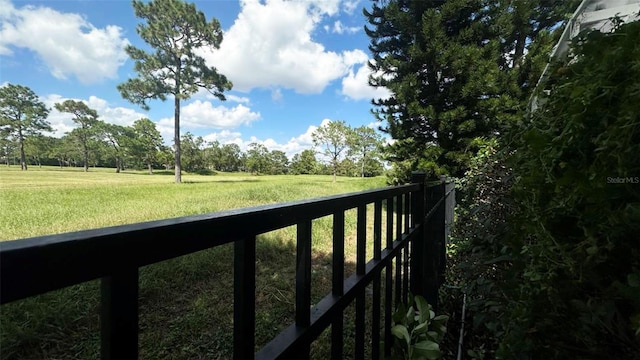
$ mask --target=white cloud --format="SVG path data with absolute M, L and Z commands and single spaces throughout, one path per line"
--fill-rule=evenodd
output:
M 354 11 L 357 7 L 360 1 L 361 0 L 345 0 L 343 4 L 343 9 L 346 13 L 351 14 L 353 14 Z
M 41 99 L 46 106 L 51 109 L 50 113 L 47 119 L 50 123 L 54 131 L 52 135 L 56 137 L 61 137 L 78 126 L 73 121 L 73 115 L 68 113 L 62 113 L 55 109 L 54 104 L 63 102 L 66 100 L 82 101 L 91 108 L 97 111 L 99 119 L 105 122 L 125 126 L 131 126 L 135 120 L 147 117 L 147 115 L 136 111 L 130 108 L 120 107 L 113 107 L 105 100 L 91 95 L 88 100 L 81 99 L 65 98 L 57 94 L 49 94 Z
M 346 59 L 351 52 L 335 52 L 326 50 L 323 45 L 312 39 L 312 34 L 323 18 L 338 13 L 340 0 L 303 0 L 297 1 L 275 0 L 241 0 L 241 11 L 234 23 L 225 33 L 221 48 L 215 51 L 201 50 L 208 63 L 213 65 L 234 83 L 234 90 L 249 91 L 254 88 L 271 88 L 275 87 L 292 89 L 299 93 L 320 93 L 332 81 L 346 75 L 352 66 Z
M 385 99 L 389 97 L 390 93 L 388 89 L 380 87 L 378 88 L 373 87 L 368 84 L 368 79 L 371 74 L 371 70 L 366 64 L 362 64 L 355 74 L 351 69 L 348 75 L 342 79 L 342 93 L 348 97 L 355 100 L 362 100 L 364 99 L 369 100 L 373 98 L 377 99 L 380 98 Z
M 242 97 L 234 95 L 225 95 L 226 99 L 229 101 L 248 104 L 250 101 L 248 97 Z
M 184 129 L 193 128 L 204 128 L 231 129 L 243 125 L 248 125 L 260 118 L 260 113 L 253 112 L 246 106 L 239 104 L 231 108 L 220 105 L 214 107 L 211 102 L 196 100 L 181 108 L 181 125 Z M 160 125 L 168 127 L 173 125 L 174 118 L 164 118 L 159 121 Z
M 334 22 L 334 24 L 332 30 L 335 33 L 341 34 L 345 33 L 349 34 L 353 34 L 359 31 L 361 27 L 350 27 L 344 26 L 340 20 L 338 20 Z
M 127 58 L 124 48 L 130 42 L 122 36 L 122 30 L 119 26 L 109 25 L 101 29 L 94 26 L 79 14 L 69 13 L 62 13 L 47 7 L 41 6 L 26 5 L 20 8 L 15 8 L 11 2 L 6 0 L 0 0 L 0 18 L 2 25 L 0 32 L 0 55 L 9 56 L 13 54 L 12 47 L 25 48 L 35 52 L 48 68 L 55 78 L 66 79 L 70 76 L 74 76 L 81 82 L 87 84 L 99 82 L 107 78 L 116 78 L 118 67 L 122 65 Z
M 217 141 L 222 144 L 237 143 L 238 141 L 242 142 L 241 137 L 242 134 L 239 132 L 235 132 L 228 130 L 222 130 L 224 131 L 211 133 L 203 137 L 204 141 L 210 142 Z

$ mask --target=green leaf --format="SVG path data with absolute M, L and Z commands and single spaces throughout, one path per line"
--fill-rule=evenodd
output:
M 413 306 L 412 306 L 407 310 L 406 317 L 406 318 L 409 324 L 410 324 L 415 321 L 414 318 L 415 314 L 415 310 Z
M 404 339 L 406 344 L 407 348 L 411 345 L 411 340 L 410 336 L 406 327 L 402 325 L 396 325 L 392 327 L 391 332 L 391 333 L 399 339 L 402 340 Z
M 441 357 L 441 353 L 439 349 L 439 345 L 435 342 L 428 340 L 424 340 L 414 345 L 414 355 L 417 355 L 425 357 L 428 359 L 438 359 Z
M 428 329 L 428 323 L 426 322 L 421 322 L 419 325 L 414 328 L 413 333 L 418 334 L 420 334 L 426 332 Z
M 415 303 L 418 310 L 420 314 L 419 322 L 422 323 L 427 322 L 429 319 L 428 315 L 431 308 L 430 306 L 424 298 L 424 297 L 420 296 L 416 296 L 415 299 Z

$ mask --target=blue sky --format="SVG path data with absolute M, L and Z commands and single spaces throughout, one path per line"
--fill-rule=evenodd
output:
M 363 30 L 365 23 L 362 8 L 371 4 L 368 0 L 207 0 L 193 2 L 208 18 L 215 17 L 220 21 L 224 32 L 224 40 L 220 49 L 204 55 L 208 64 L 214 66 L 234 83 L 234 89 L 227 93 L 227 102 L 222 102 L 203 92 L 182 103 L 182 133 L 189 131 L 210 141 L 217 140 L 223 143 L 235 142 L 245 149 L 250 142 L 262 143 L 271 150 L 283 150 L 290 156 L 312 146 L 311 132 L 325 121 L 343 120 L 352 126 L 376 126 L 374 117 L 370 113 L 370 98 L 387 96 L 386 90 L 369 88 L 366 80 L 370 72 L 366 65 L 370 55 L 367 48 L 369 41 Z M 0 0 L 0 84 L 12 83 L 28 86 L 49 106 L 66 99 L 82 100 L 97 111 L 102 120 L 122 125 L 129 125 L 141 117 L 147 117 L 156 122 L 167 144 L 171 143 L 173 135 L 173 102 L 150 101 L 151 110 L 147 112 L 121 98 L 116 86 L 134 75 L 132 62 L 122 48 L 128 44 L 145 47 L 134 29 L 137 23 L 130 1 L 118 0 L 62 0 L 32 1 Z M 69 116 L 52 110 L 49 119 L 58 137 L 74 128 Z

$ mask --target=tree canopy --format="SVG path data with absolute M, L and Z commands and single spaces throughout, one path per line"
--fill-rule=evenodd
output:
M 73 115 L 72 119 L 79 127 L 72 130 L 69 134 L 76 139 L 81 147 L 84 167 L 84 172 L 88 171 L 89 163 L 90 142 L 97 134 L 95 126 L 98 124 L 98 115 L 96 111 L 81 101 L 69 100 L 64 100 L 66 101 L 54 105 L 57 110 L 61 112 L 69 113 Z
M 40 101 L 38 97 L 30 88 L 20 85 L 8 84 L 0 88 L 0 127 L 5 136 L 14 138 L 18 143 L 20 154 L 21 170 L 27 170 L 27 165 L 25 151 L 25 141 L 30 137 L 38 136 L 42 131 L 52 131 L 49 123 L 46 119 L 49 113 L 49 109 Z
M 340 156 L 344 154 L 348 148 L 348 140 L 352 129 L 347 125 L 345 121 L 331 121 L 319 127 L 313 132 L 312 136 L 315 146 L 319 146 L 323 149 L 323 153 L 329 160 L 331 164 L 333 173 L 333 180 L 336 181 Z
M 371 10 L 364 9 L 369 25 L 365 29 L 370 39 L 370 46 L 373 56 L 370 66 L 374 74 L 370 79 L 370 85 L 388 87 L 392 95 L 386 99 L 373 99 L 374 113 L 395 141 L 389 148 L 389 159 L 398 163 L 405 162 L 404 167 L 409 170 L 422 169 L 431 175 L 446 174 L 461 176 L 468 169 L 470 160 L 484 139 L 496 136 L 524 110 L 526 101 L 543 67 L 552 42 L 549 34 L 564 18 L 568 2 L 537 0 L 532 1 L 476 0 L 425 1 L 417 0 L 390 0 L 386 1 L 374 1 Z
M 178 0 L 154 0 L 147 2 L 133 0 L 134 14 L 145 21 L 137 26 L 138 35 L 154 50 L 149 52 L 128 44 L 125 50 L 135 62 L 134 68 L 139 76 L 119 85 L 118 89 L 124 98 L 148 110 L 148 99 L 166 100 L 169 95 L 174 98 L 174 140 L 175 162 L 175 182 L 181 182 L 180 110 L 180 101 L 188 99 L 202 87 L 221 100 L 225 100 L 223 91 L 231 89 L 232 83 L 213 67 L 207 65 L 204 58 L 197 51 L 205 49 L 218 49 L 223 36 L 218 20 L 213 18 L 208 22 L 203 12 L 197 10 L 194 4 Z

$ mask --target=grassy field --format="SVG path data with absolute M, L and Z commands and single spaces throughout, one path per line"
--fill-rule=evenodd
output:
M 31 168 L 25 173 L 14 167 L 1 167 L 0 172 L 0 240 L 6 240 L 180 216 L 357 191 L 384 186 L 384 178 L 339 178 L 335 184 L 330 176 L 254 176 L 245 174 L 183 175 L 184 184 L 174 184 L 172 173 L 162 172 L 153 175 L 132 171 L 117 174 L 111 169 L 92 169 L 86 174 L 81 169 Z M 233 279 L 231 246 L 223 246 L 140 268 L 140 359 L 226 359 L 232 356 L 232 297 Z M 99 357 L 99 282 L 93 281 L 5 305 L 0 308 L 0 359 L 90 359 Z M 256 348 L 260 347 L 293 321 L 295 285 L 295 228 L 291 227 L 258 236 L 257 242 Z M 316 302 L 331 290 L 331 217 L 313 221 L 312 302 Z M 346 213 L 345 276 L 352 275 L 355 267 L 355 210 Z M 328 357 L 328 330 L 313 347 L 314 357 L 320 359 Z M 345 335 L 348 345 L 354 322 L 346 320 Z

